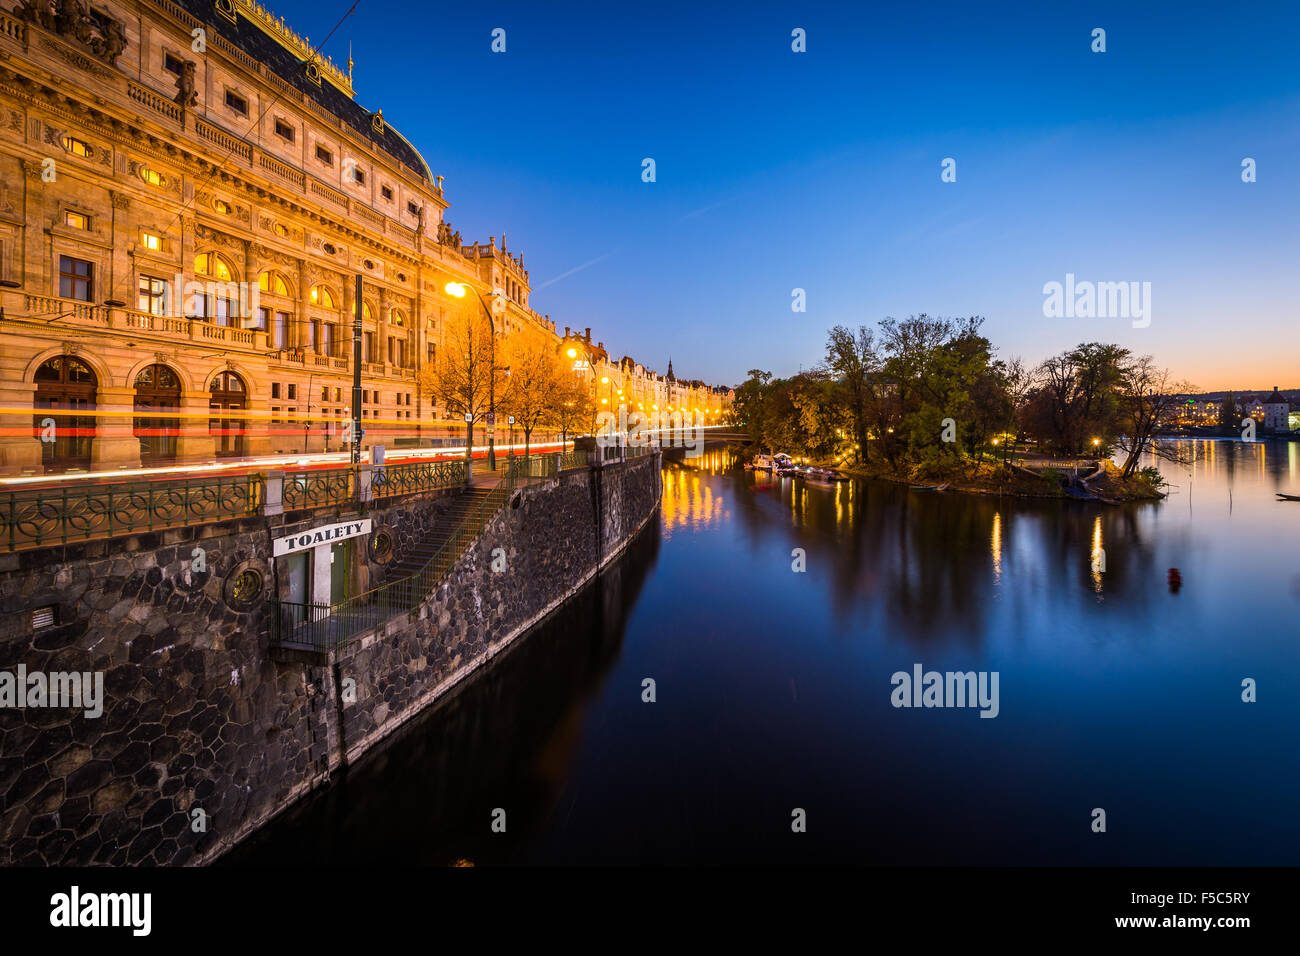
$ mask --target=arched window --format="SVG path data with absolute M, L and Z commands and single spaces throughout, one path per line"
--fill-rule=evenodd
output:
M 336 308 L 334 299 L 330 291 L 327 287 L 318 285 L 313 287 L 310 292 L 310 300 L 312 304 L 321 308 L 330 309 Z
M 398 310 L 393 310 L 392 315 L 392 324 L 398 327 L 405 327 L 406 322 L 404 314 Z
M 223 371 L 215 374 L 210 382 L 210 410 L 209 433 L 215 439 L 216 453 L 219 457 L 240 456 L 246 454 L 246 431 L 243 411 L 247 408 L 247 390 L 242 378 L 233 372 Z
M 34 420 L 35 436 L 41 439 L 43 465 L 48 473 L 75 468 L 88 468 L 90 464 L 91 446 L 95 433 L 95 418 L 92 413 L 96 404 L 97 378 L 89 366 L 76 357 L 64 355 L 51 358 L 38 367 L 35 373 Z M 56 410 L 73 414 L 48 414 Z M 44 440 L 51 435 L 54 441 Z
M 220 254 L 212 252 L 196 255 L 194 270 L 197 275 L 208 276 L 224 282 L 233 281 L 234 272 L 228 260 Z
M 369 303 L 363 301 L 363 320 L 368 321 L 373 321 L 373 315 Z
M 286 296 L 291 294 L 287 283 L 280 273 L 273 271 L 263 271 L 258 278 L 258 283 L 260 291 Z
M 179 409 L 181 388 L 179 377 L 172 368 L 161 364 L 152 364 L 144 368 L 134 379 L 136 417 L 133 431 L 140 441 L 142 462 L 172 461 L 177 458 L 177 446 L 180 430 L 180 419 L 173 414 Z

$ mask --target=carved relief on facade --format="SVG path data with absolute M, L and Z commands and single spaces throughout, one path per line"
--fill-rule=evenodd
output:
M 97 11 L 93 13 L 82 0 L 19 0 L 12 12 L 17 18 L 36 25 L 82 47 L 96 59 L 113 66 L 125 48 L 127 41 L 123 24 Z M 112 75 L 85 57 L 59 48 L 43 38 L 43 45 L 62 56 L 75 66 L 98 75 Z
M 209 243 L 243 251 L 243 244 L 244 240 L 207 227 L 196 222 L 193 227 L 195 237 L 199 242 Z

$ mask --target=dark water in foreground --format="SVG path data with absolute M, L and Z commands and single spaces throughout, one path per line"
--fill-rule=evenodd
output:
M 1192 468 L 1163 467 L 1175 491 L 1163 504 L 1119 507 L 942 495 L 871 482 L 826 489 L 734 470 L 720 450 L 687 467 L 666 467 L 662 515 L 614 570 L 487 673 L 323 793 L 283 817 L 226 859 L 241 864 L 511 863 L 1300 864 L 1300 503 L 1277 503 L 1273 491 L 1300 493 L 1300 443 L 1200 443 Z M 892 707 L 890 675 L 918 663 L 926 670 L 999 672 L 999 715 L 982 720 L 977 709 Z M 1258 703 L 1241 702 L 1243 678 L 1257 681 Z M 807 833 L 791 833 L 792 809 L 807 811 Z M 493 808 L 506 809 L 507 833 L 491 832 Z M 806 549 L 807 572 L 791 571 L 793 548 Z M 1091 832 L 1092 810 L 1107 812 L 1107 833 Z M 642 679 L 657 683 L 657 703 L 642 703 Z M 1166 572 L 1177 567 L 1182 590 L 1171 593 Z

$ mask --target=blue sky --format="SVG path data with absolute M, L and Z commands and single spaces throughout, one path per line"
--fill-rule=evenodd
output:
M 677 374 L 731 384 L 757 366 L 785 376 L 819 361 L 828 327 L 916 314 L 981 315 L 1000 354 L 1035 360 L 1081 341 L 1104 339 L 1150 354 L 1202 388 L 1300 386 L 1296 285 L 1300 261 L 1300 4 L 1144 5 L 1094 3 L 970 4 L 474 3 L 430 6 L 363 0 L 324 49 L 340 65 L 352 41 L 358 102 L 383 113 L 446 179 L 449 221 L 468 240 L 504 235 L 531 271 L 534 308 L 662 371 L 671 354 Z M 1151 282 L 1151 325 L 1135 329 L 1128 319 L 1044 318 L 1042 287 L 1068 273 L 1081 280 Z M 314 40 L 325 37 L 349 3 L 276 0 L 271 9 Z M 1244 157 L 1257 160 L 1258 182 L 1240 181 Z M 940 162 L 957 160 L 957 182 L 940 182 Z M 807 53 L 791 52 L 793 28 L 807 30 Z M 806 289 L 807 312 L 791 312 L 791 290 Z M 1095 26 L 1107 30 L 1105 54 L 1090 51 Z M 506 53 L 489 50 L 495 27 L 506 29 Z M 640 180 L 644 157 L 656 160 L 657 182 Z

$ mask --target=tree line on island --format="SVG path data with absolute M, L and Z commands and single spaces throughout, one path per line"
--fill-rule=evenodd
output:
M 1191 386 L 1173 381 L 1169 370 L 1116 344 L 1084 343 L 1030 366 L 1020 358 L 999 359 L 990 340 L 981 333 L 982 317 L 947 319 L 923 314 L 900 320 L 886 318 L 875 328 L 836 326 L 829 331 L 824 360 L 814 368 L 783 380 L 756 368 L 736 391 L 733 417 L 759 448 L 915 480 L 955 476 L 999 478 L 1010 472 L 1009 446 L 1034 446 L 1039 452 L 1064 458 L 1123 456 L 1116 477 L 1120 482 L 1138 478 L 1159 487 L 1158 470 L 1138 468 L 1145 451 L 1173 457 L 1177 451 L 1154 443 L 1155 433 Z

